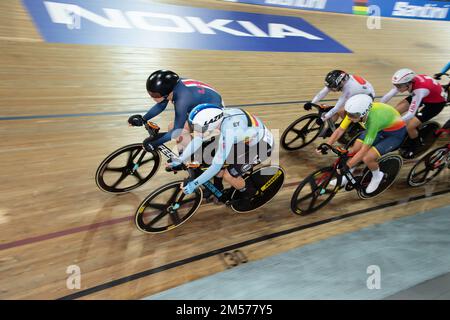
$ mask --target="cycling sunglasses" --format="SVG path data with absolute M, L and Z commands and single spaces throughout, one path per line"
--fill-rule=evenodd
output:
M 190 126 L 191 131 L 196 132 L 202 133 L 203 134 L 208 131 L 209 126 L 207 125 L 201 126 L 197 124 L 194 125 L 194 124 L 189 123 L 189 128 Z
M 148 91 L 149 95 L 153 98 L 157 99 L 162 98 L 167 99 L 168 95 L 164 96 L 163 97 L 160 93 L 154 92 L 152 92 Z
M 402 84 L 394 84 L 394 86 L 398 89 L 404 88 L 408 86 L 409 84 L 410 83 L 406 83 Z
M 349 118 L 356 119 L 360 119 L 362 117 L 361 113 L 347 113 L 347 115 Z

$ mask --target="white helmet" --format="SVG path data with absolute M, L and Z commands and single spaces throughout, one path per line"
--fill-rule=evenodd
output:
M 368 95 L 364 94 L 358 94 L 351 97 L 346 101 L 345 106 L 345 110 L 349 116 L 349 117 L 354 118 L 361 118 L 365 116 L 369 111 L 372 105 L 372 99 L 373 98 Z
M 396 72 L 395 73 L 392 78 L 392 82 L 394 85 L 399 84 L 404 84 L 412 81 L 416 75 L 415 72 L 410 69 L 404 68 L 405 69 L 401 69 Z
M 191 127 L 195 131 L 204 133 L 210 131 L 211 131 L 217 128 L 223 116 L 223 107 L 208 103 L 197 105 L 197 106 L 193 108 L 189 114 L 188 121 Z

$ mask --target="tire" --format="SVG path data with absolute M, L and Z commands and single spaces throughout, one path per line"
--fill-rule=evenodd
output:
M 401 157 L 397 155 L 387 155 L 380 158 L 379 163 L 380 170 L 385 174 L 382 181 L 379 186 L 377 190 L 369 194 L 365 192 L 367 186 L 370 182 L 372 175 L 369 169 L 367 167 L 364 171 L 361 180 L 360 185 L 357 190 L 358 196 L 362 199 L 366 199 L 373 198 L 381 194 L 389 188 L 395 181 L 398 175 L 403 164 L 403 161 Z
M 314 172 L 303 180 L 296 189 L 291 199 L 291 208 L 292 212 L 298 215 L 308 215 L 318 210 L 328 204 L 338 191 L 340 188 L 342 177 L 336 173 L 333 167 L 324 167 Z M 318 198 L 325 194 L 330 194 L 326 197 L 317 206 L 315 205 Z M 300 206 L 300 201 L 303 202 L 310 199 L 312 201 L 304 206 Z M 336 186 L 331 186 L 329 182 L 334 179 L 336 179 Z
M 116 194 L 125 193 L 138 188 L 151 179 L 158 169 L 160 164 L 160 154 L 156 151 L 149 153 L 142 149 L 142 143 L 135 143 L 118 149 L 106 157 L 100 164 L 95 175 L 95 181 L 100 190 L 104 191 L 104 192 Z M 114 169 L 109 167 L 110 163 L 127 153 L 129 153 L 128 159 L 123 167 L 115 167 Z M 112 171 L 121 172 L 119 179 L 110 179 L 116 182 L 111 183 L 104 178 L 107 171 Z M 129 176 L 133 176 L 133 179 L 138 181 L 136 183 L 126 186 L 120 186 Z M 134 160 L 139 159 L 143 152 L 144 154 L 143 160 L 138 168 L 143 173 L 143 177 L 135 167 Z M 151 163 L 144 170 L 142 165 L 147 163 Z
M 137 210 L 135 216 L 135 225 L 141 232 L 153 234 L 166 232 L 178 227 L 184 223 L 194 215 L 200 206 L 202 202 L 203 193 L 201 188 L 196 189 L 194 193 L 186 196 L 181 189 L 184 182 L 182 181 L 175 181 L 161 187 L 150 194 L 142 201 Z M 174 196 L 180 200 L 176 201 L 175 205 L 184 200 L 186 204 L 192 202 L 192 206 L 187 206 L 184 208 L 186 213 L 180 216 L 178 212 L 182 207 L 183 204 L 177 208 L 173 209 L 175 202 L 170 200 Z M 155 223 L 151 224 L 156 218 L 160 218 L 160 220 L 167 220 L 168 223 L 157 226 L 155 225 L 157 221 Z M 158 197 L 163 198 L 160 196 L 164 193 L 169 198 L 166 203 L 161 203 L 162 200 L 155 201 Z M 153 215 L 153 217 L 147 224 L 146 220 L 146 215 Z M 190 199 L 186 201 L 184 197 L 190 197 Z M 173 208 L 172 214 L 168 211 Z
M 407 180 L 408 185 L 412 187 L 416 187 L 424 185 L 429 182 L 435 177 L 446 167 L 447 163 L 446 159 L 448 151 L 447 146 L 437 148 L 430 152 L 417 162 L 410 171 L 408 175 Z M 431 172 L 431 175 L 427 175 Z
M 438 139 L 434 132 L 439 129 L 440 125 L 434 121 L 429 121 L 422 124 L 419 129 L 419 136 L 423 138 L 424 145 L 414 150 L 414 154 L 411 156 L 408 155 L 409 148 L 400 147 L 399 151 L 401 156 L 405 159 L 412 159 L 416 158 L 420 156 L 430 149 L 434 143 Z M 409 137 L 405 140 L 404 144 L 408 144 L 410 141 Z
M 325 123 L 322 121 L 320 125 L 316 122 L 320 117 L 316 114 L 309 114 L 311 115 L 306 115 L 298 119 L 289 125 L 287 129 L 283 133 L 280 140 L 282 148 L 288 151 L 292 151 L 301 149 L 308 145 L 316 139 L 324 127 Z M 301 144 L 292 146 L 293 142 L 299 139 L 303 140 Z M 296 129 L 295 127 L 300 125 L 300 129 Z M 306 140 L 306 136 L 309 136 L 310 140 Z M 315 132 L 311 135 L 308 134 Z
M 241 213 L 253 211 L 263 206 L 272 200 L 273 198 L 283 186 L 285 178 L 284 170 L 278 166 L 266 166 L 257 169 L 244 179 L 252 179 L 256 187 L 261 194 L 250 201 L 238 201 L 240 192 L 238 190 L 234 190 L 230 198 L 231 206 L 230 206 L 236 213 Z

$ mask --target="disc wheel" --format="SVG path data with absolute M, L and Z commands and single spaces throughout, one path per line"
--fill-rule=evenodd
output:
M 240 213 L 252 211 L 268 203 L 278 192 L 282 187 L 284 183 L 285 174 L 282 168 L 278 166 L 267 166 L 265 167 L 259 168 L 253 171 L 251 175 L 245 178 L 244 180 L 251 179 L 258 192 L 250 201 L 246 200 L 239 201 L 239 197 L 241 196 L 241 192 L 234 190 L 230 199 L 232 209 L 236 212 Z
M 358 195 L 361 199 L 367 199 L 372 198 L 381 194 L 391 186 L 395 181 L 398 175 L 403 164 L 403 161 L 401 157 L 397 155 L 389 155 L 382 157 L 379 161 L 379 166 L 380 170 L 384 173 L 383 179 L 378 187 L 375 191 L 371 193 L 367 193 L 366 189 L 370 182 L 372 178 L 372 174 L 370 170 L 366 168 L 363 174 L 361 179 L 360 186 L 357 191 Z

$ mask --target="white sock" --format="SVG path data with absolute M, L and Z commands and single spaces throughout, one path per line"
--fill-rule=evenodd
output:
M 354 172 L 356 168 L 354 167 L 352 168 L 351 169 L 350 167 L 349 172 L 352 173 Z M 343 179 L 346 179 L 347 180 L 346 176 L 344 175 L 343 174 Z
M 375 176 L 377 179 L 381 179 L 383 177 L 383 173 L 380 169 L 376 169 L 378 170 L 371 171 L 373 179 Z

